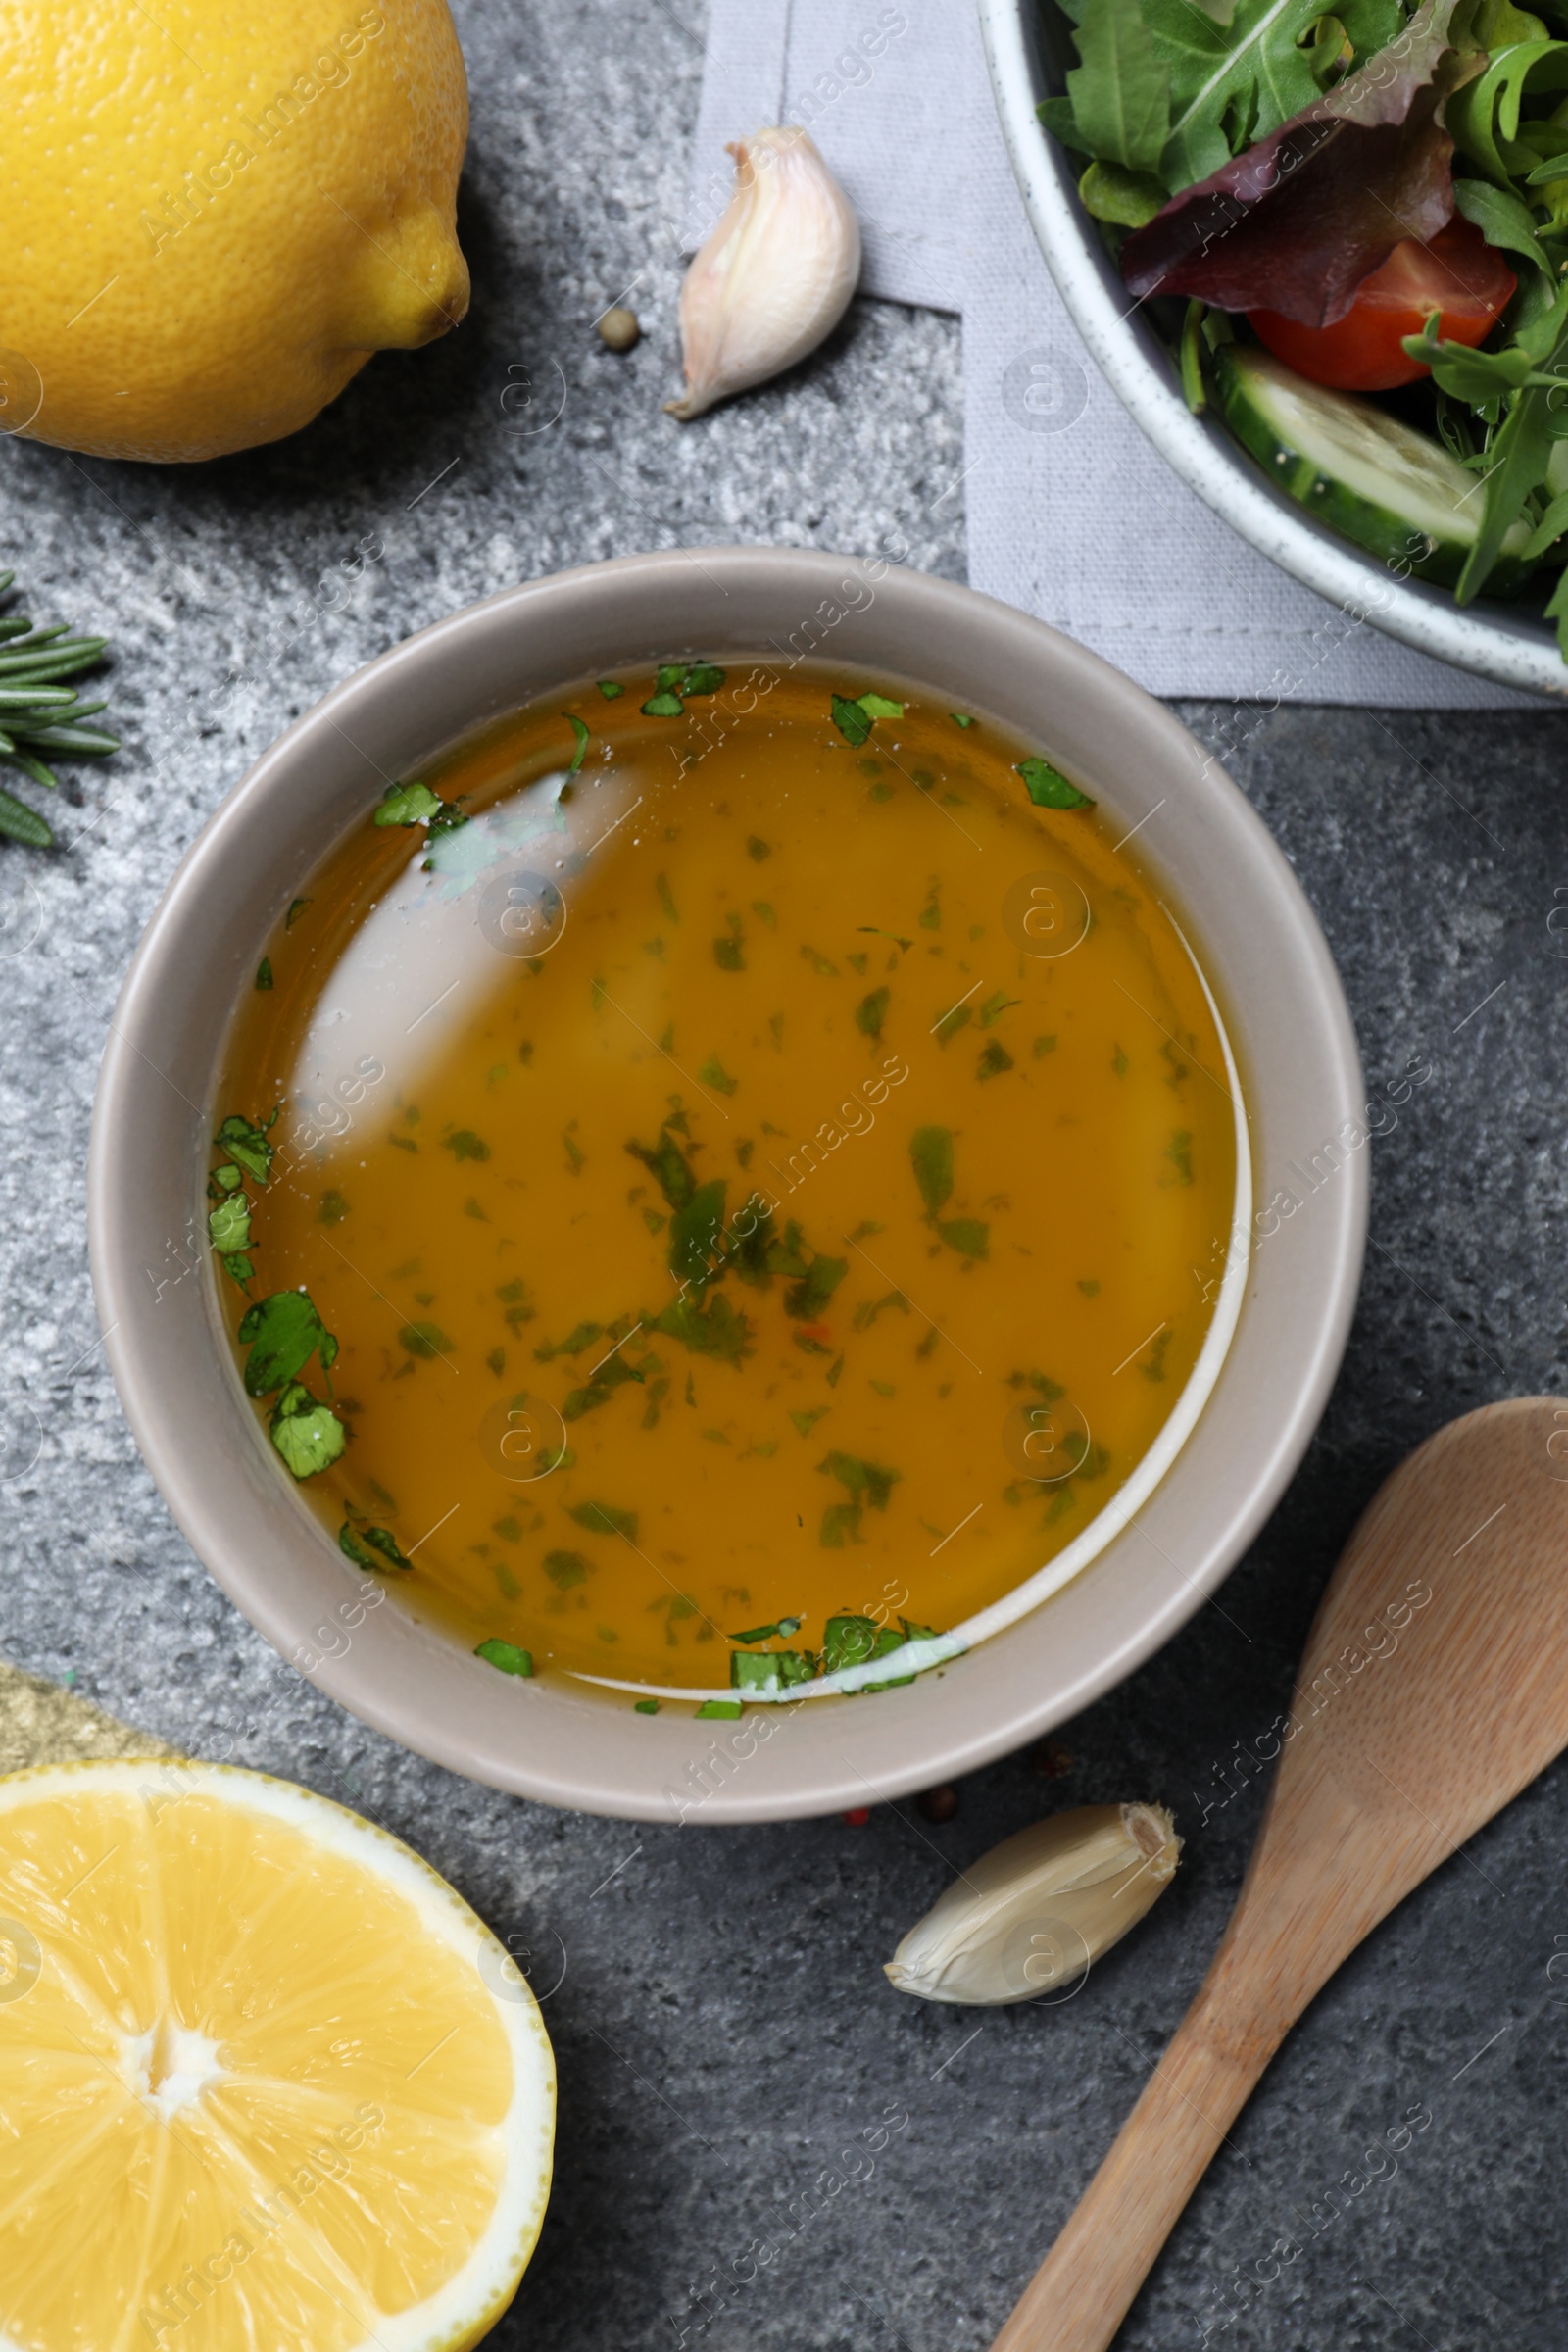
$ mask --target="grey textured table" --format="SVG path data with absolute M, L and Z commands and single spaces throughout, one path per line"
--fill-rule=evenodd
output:
M 500 1931 L 526 1941 L 561 2065 L 560 2170 L 539 2254 L 495 2343 L 552 2352 L 984 2346 L 1098 2160 L 1201 1974 L 1240 1878 L 1261 1802 L 1253 1746 L 1280 1708 L 1318 1590 L 1352 1520 L 1396 1459 L 1447 1417 L 1488 1398 L 1561 1385 L 1568 916 L 1560 714 L 1446 718 L 1296 710 L 1185 713 L 1217 743 L 1294 861 L 1341 960 L 1373 1081 L 1421 1056 L 1434 1073 L 1375 1148 L 1373 1241 L 1358 1325 L 1321 1434 L 1271 1527 L 1211 1606 L 1135 1681 L 1059 1735 L 1071 1769 L 1048 1779 L 1026 1751 L 973 1778 L 945 1829 L 899 1805 L 870 1817 L 744 1833 L 629 1827 L 541 1811 L 454 1780 L 367 1732 L 277 1662 L 190 1557 L 133 1451 L 96 1346 L 83 1236 L 83 1169 L 93 1077 L 107 1018 L 140 927 L 187 843 L 260 749 L 335 680 L 405 633 L 513 580 L 627 549 L 738 537 L 857 550 L 897 520 L 921 566 L 962 576 L 956 328 L 948 319 L 860 305 L 809 368 L 692 429 L 659 414 L 675 381 L 673 243 L 702 58 L 696 1 L 598 0 L 559 13 L 528 0 L 463 0 L 475 116 L 462 224 L 476 299 L 462 332 L 422 354 L 378 360 L 311 432 L 269 451 L 189 471 L 120 466 L 16 443 L 3 451 L 7 546 L 36 612 L 113 633 L 113 705 L 127 750 L 70 785 L 56 858 L 0 849 L 0 895 L 42 927 L 0 970 L 2 1476 L 45 1434 L 37 1464 L 0 1488 L 0 1649 L 194 1752 L 258 1763 L 368 1810 L 427 1853 Z M 1565 2343 L 1562 2179 L 1568 1955 L 1568 1770 L 1557 1768 L 1397 1914 L 1320 2000 L 1265 2081 L 1127 2327 L 1129 2352 L 1212 2341 L 1288 2352 L 1560 2352 Z M 971 2014 L 899 1999 L 879 1966 L 960 1861 L 1055 1804 L 1142 1796 L 1172 1803 L 1189 1841 L 1182 1874 L 1149 1922 L 1066 2003 Z M 602 352 L 590 320 L 630 282 L 649 336 L 626 360 Z M 385 549 L 344 599 L 322 579 L 369 536 Z M 1396 2156 L 1364 2161 L 1412 2109 L 1431 2118 Z

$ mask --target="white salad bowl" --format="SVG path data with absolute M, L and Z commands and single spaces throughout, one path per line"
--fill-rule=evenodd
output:
M 1196 416 L 1188 407 L 1170 350 L 1141 307 L 1132 304 L 1102 231 L 1077 197 L 1080 167 L 1042 126 L 1036 111 L 1042 100 L 1062 94 L 1065 73 L 1075 61 L 1068 24 L 1050 0 L 978 0 L 991 78 L 1010 160 L 1038 242 L 1065 305 L 1094 360 L 1140 427 L 1183 479 L 1257 550 L 1355 618 L 1368 621 L 1398 641 L 1503 685 L 1568 699 L 1568 672 L 1553 628 L 1530 605 L 1486 601 L 1461 609 L 1448 590 L 1412 578 L 1400 579 L 1382 563 L 1325 525 L 1274 485 L 1211 412 Z
M 222 804 L 178 869 L 138 949 L 111 1031 L 96 1101 L 88 1186 L 93 1272 L 108 1352 L 129 1423 L 179 1526 L 220 1586 L 288 1661 L 366 1721 L 458 1772 L 542 1801 L 637 1819 L 759 1820 L 823 1813 L 920 1788 L 966 1771 L 1074 1714 L 1148 1658 L 1210 1595 L 1278 1501 L 1311 1436 L 1341 1358 L 1356 1295 L 1366 1224 L 1368 1134 L 1391 1119 L 1367 1106 L 1350 1020 L 1325 942 L 1288 863 L 1240 792 L 1167 710 L 1093 655 L 1019 612 L 880 560 L 753 548 L 671 551 L 594 565 L 518 587 L 428 628 L 344 683 L 279 740 Z M 260 952 L 302 878 L 386 789 L 481 724 L 576 679 L 688 653 L 789 664 L 806 646 L 834 666 L 907 679 L 1037 745 L 1090 789 L 1188 931 L 1230 1047 L 1229 1084 L 1241 1107 L 1239 1205 L 1209 1344 L 1155 1448 L 1067 1556 L 939 1652 L 907 1687 L 851 1695 L 795 1692 L 721 1722 L 667 1703 L 655 1716 L 568 1675 L 498 1675 L 404 1594 L 359 1573 L 295 1489 L 244 1396 L 207 1248 L 205 1183 L 226 1037 Z

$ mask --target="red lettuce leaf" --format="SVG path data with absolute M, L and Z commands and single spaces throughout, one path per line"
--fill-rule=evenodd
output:
M 1485 62 L 1480 56 L 1458 59 L 1448 45 L 1448 25 L 1457 0 L 1426 0 L 1398 37 L 1290 122 L 1204 180 L 1175 196 L 1153 220 L 1125 239 L 1120 256 L 1124 280 L 1139 299 L 1157 293 L 1192 297 L 1232 312 L 1266 308 L 1312 326 L 1333 324 L 1349 311 L 1358 287 L 1404 238 L 1431 238 L 1453 217 L 1452 140 L 1441 122 L 1444 98 Z

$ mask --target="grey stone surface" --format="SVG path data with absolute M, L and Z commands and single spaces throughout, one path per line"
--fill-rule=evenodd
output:
M 1355 1515 L 1401 1453 L 1447 1417 L 1492 1396 L 1559 1387 L 1565 1305 L 1563 1034 L 1568 891 L 1560 718 L 1193 710 L 1296 862 L 1347 976 L 1371 1079 L 1382 1087 L 1417 1056 L 1433 1073 L 1375 1146 L 1373 1250 L 1348 1360 L 1308 1461 L 1263 1537 L 1212 1605 L 1126 1688 L 1059 1734 L 1072 1766 L 1050 1780 L 1021 1752 L 966 1782 L 956 1821 L 936 1830 L 911 1807 L 756 1832 L 632 1828 L 535 1809 L 454 1780 L 361 1728 L 276 1661 L 191 1559 L 134 1453 L 95 1346 L 81 1216 L 87 1124 L 98 1050 L 136 935 L 190 838 L 265 743 L 340 676 L 410 630 L 514 579 L 628 549 L 732 537 L 858 549 L 900 520 L 921 565 L 961 576 L 959 380 L 953 321 L 865 306 L 796 378 L 685 432 L 658 413 L 674 380 L 674 242 L 702 53 L 693 0 L 590 0 L 566 13 L 510 0 L 459 0 L 475 99 L 463 228 L 477 287 L 470 322 L 425 354 L 377 361 L 312 431 L 270 451 L 190 471 L 119 466 L 18 444 L 3 450 L 7 546 L 40 613 L 109 630 L 123 756 L 74 774 L 52 859 L 0 849 L 0 892 L 38 935 L 0 966 L 0 1227 L 5 1472 L 41 1453 L 0 1490 L 0 1650 L 189 1749 L 276 1769 L 368 1811 L 424 1851 L 501 1931 L 526 1942 L 561 2064 L 560 2172 L 540 2252 L 495 2344 L 546 2352 L 984 2347 L 1095 2166 L 1200 1978 L 1239 1881 L 1261 1803 L 1252 1746 L 1282 1705 L 1316 1594 Z M 1131 2352 L 1233 2342 L 1268 2352 L 1562 2352 L 1562 2138 L 1568 1919 L 1568 1770 L 1557 1768 L 1417 1895 L 1345 1971 L 1286 2048 L 1195 2203 L 1124 2334 Z M 959 1862 L 1055 1804 L 1140 1795 L 1171 1802 L 1189 1840 L 1183 1872 L 1144 1928 L 1063 2004 L 970 2014 L 899 1999 L 879 1966 Z M 630 282 L 649 336 L 626 361 L 600 352 L 590 320 Z M 1413 2108 L 1432 2118 L 1397 2155 L 1364 2159 Z M 370 535 L 386 552 L 346 591 L 338 564 Z M 1233 2327 L 1214 2320 L 1239 2267 L 1254 2283 Z M 1312 2242 L 1283 2265 L 1270 2247 L 1304 2229 Z

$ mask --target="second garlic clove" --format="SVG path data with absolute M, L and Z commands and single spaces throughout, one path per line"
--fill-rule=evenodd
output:
M 930 2000 L 964 2005 L 996 2005 L 1025 2001 L 1073 1984 L 1144 1915 L 1174 1874 L 1182 1844 L 1164 1807 L 1132 1803 L 1080 1808 L 1054 1815 L 1004 1841 L 963 1873 L 903 1940 L 885 1972 L 897 1989 Z
M 861 256 L 859 228 L 852 207 L 808 134 L 800 125 L 766 128 L 727 148 L 736 161 L 736 184 L 726 211 L 689 268 L 679 303 L 686 390 L 666 411 L 683 421 L 698 417 L 718 401 L 767 380 L 797 363 L 819 344 L 843 316 L 858 278 Z

